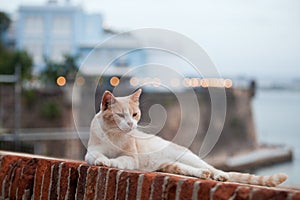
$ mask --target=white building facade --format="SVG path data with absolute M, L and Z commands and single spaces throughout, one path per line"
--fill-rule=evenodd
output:
M 103 18 L 101 14 L 88 14 L 79 6 L 72 5 L 70 2 L 63 3 L 58 3 L 55 1 L 50 1 L 46 4 L 37 6 L 21 6 L 18 11 L 18 19 L 16 25 L 16 48 L 27 50 L 33 58 L 35 67 L 35 71 L 40 71 L 44 66 L 45 58 L 55 61 L 61 61 L 65 54 L 72 55 L 79 55 L 81 61 L 102 41 L 113 35 L 113 34 L 104 30 L 102 25 L 103 23 Z M 137 43 L 133 37 L 129 38 L 124 38 L 126 41 L 121 41 L 121 44 L 128 44 L 126 45 L 117 45 L 101 47 L 96 48 L 101 53 L 96 57 L 86 61 L 92 67 L 99 67 L 98 63 L 101 63 L 101 56 L 109 55 L 111 57 L 118 57 L 118 52 L 127 48 L 130 49 Z M 113 62 L 117 65 L 123 65 L 126 67 L 144 62 L 146 56 L 142 52 L 123 57 L 123 60 L 119 62 Z M 92 73 L 92 69 L 86 73 Z

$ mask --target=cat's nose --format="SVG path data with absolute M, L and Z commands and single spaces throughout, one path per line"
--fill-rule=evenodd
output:
M 133 126 L 133 122 L 127 122 L 128 126 L 131 127 Z

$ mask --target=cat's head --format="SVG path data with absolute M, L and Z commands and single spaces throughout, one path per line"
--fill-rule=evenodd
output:
M 105 91 L 102 98 L 101 107 L 101 113 L 103 120 L 104 125 L 106 129 L 115 130 L 119 130 L 126 133 L 132 130 L 137 128 L 137 124 L 141 116 L 141 112 L 139 106 L 139 98 L 142 91 L 143 90 L 139 89 L 132 94 L 128 96 L 122 97 L 115 97 L 110 91 Z

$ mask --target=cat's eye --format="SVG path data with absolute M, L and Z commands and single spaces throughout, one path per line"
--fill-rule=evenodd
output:
M 116 113 L 119 117 L 124 118 L 124 114 L 118 113 Z
M 131 116 L 136 117 L 137 115 L 137 113 L 133 113 L 133 115 Z

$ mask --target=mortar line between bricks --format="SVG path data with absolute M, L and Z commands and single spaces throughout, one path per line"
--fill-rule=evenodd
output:
M 294 195 L 296 195 L 296 193 L 294 192 L 292 192 L 288 194 L 287 199 L 288 200 L 292 200 Z
M 292 194 L 290 192 L 287 196 L 287 200 L 291 200 L 292 198 Z
M 52 180 L 53 173 L 55 164 L 54 163 L 51 167 L 50 183 L 49 185 L 48 192 L 48 199 L 50 199 L 51 195 Z
M 14 173 L 16 168 L 14 168 L 12 173 L 11 178 L 9 182 L 9 188 L 8 195 L 9 199 L 11 197 L 10 194 L 11 196 L 10 192 L 11 194 L 11 189 L 14 176 Z
M 40 190 L 40 200 L 42 200 L 42 196 L 44 183 L 44 174 L 43 172 L 42 178 L 42 182 Z
M 80 164 L 77 169 L 78 173 L 78 180 L 75 193 L 75 200 L 77 200 L 78 191 L 78 187 L 80 183 L 79 184 L 80 174 L 80 170 L 83 164 Z
M 98 200 L 98 195 L 97 197 L 98 193 L 99 181 L 101 172 L 101 168 L 100 167 L 96 170 L 98 171 L 96 182 L 96 187 L 94 196 L 94 200 Z
M 88 191 L 87 192 L 88 188 L 88 184 L 87 186 L 89 171 L 91 170 L 91 166 L 89 166 L 86 172 L 85 182 L 85 186 L 83 200 L 87 199 L 86 198 L 86 195 Z
M 249 200 L 252 200 L 253 196 L 253 193 L 257 190 L 254 188 L 252 189 L 250 189 L 249 196 Z
M 25 166 L 23 166 L 21 170 L 20 178 L 22 178 L 23 174 L 24 174 L 24 170 Z M 17 192 L 16 199 L 18 199 L 18 194 Z M 16 189 L 19 190 L 19 188 Z
M 177 183 L 175 196 L 175 200 L 179 200 L 180 198 L 181 186 L 186 179 L 182 180 L 179 180 Z
M 17 200 L 18 198 L 18 194 L 19 188 L 16 189 L 16 194 L 15 195 Z
M 7 176 L 6 174 L 5 177 L 2 183 L 2 199 L 5 199 L 5 189 Z
M 139 200 L 140 200 L 141 196 L 142 187 L 144 176 L 144 174 L 140 174 L 138 180 L 137 192 L 136 199 Z
M 119 178 L 123 171 L 124 170 L 119 170 L 116 175 L 116 179 L 115 194 L 115 198 L 113 199 L 117 200 L 118 190 L 118 188 Z
M 19 165 L 22 160 L 20 158 L 15 165 L 14 165 L 12 173 L 10 180 L 9 190 L 8 193 L 8 197 L 11 198 L 11 192 L 12 184 L 15 174 L 15 172 L 17 168 L 18 165 L 19 167 Z M 20 177 L 21 179 L 21 176 Z
M 214 199 L 213 198 L 214 193 L 220 185 L 220 183 L 217 183 L 214 187 L 210 189 L 210 199 Z
M 161 199 L 165 198 L 164 197 L 164 195 L 167 183 L 168 183 L 169 177 L 170 176 L 165 176 L 163 182 L 162 188 L 162 192 L 161 196 L 162 194 Z
M 68 179 L 67 191 L 65 195 L 65 198 L 63 199 L 68 200 L 69 192 L 70 188 L 70 184 L 71 170 L 73 169 L 69 168 Z
M 292 193 L 292 192 L 288 194 L 287 199 L 288 200 L 292 200 L 294 195 L 295 195 L 295 192 Z
M 33 195 L 32 195 L 32 199 L 35 199 L 35 187 L 36 187 L 36 172 L 37 172 L 37 166 L 34 173 L 34 185 L 33 185 Z M 17 189 L 18 190 L 18 188 Z M 17 197 L 17 196 L 16 196 Z M 17 199 L 17 198 L 16 199 Z
M 62 166 L 64 163 L 65 162 L 61 162 L 59 165 L 58 175 L 57 186 L 57 196 L 59 200 L 60 190 L 60 184 L 61 178 Z
M 198 199 L 198 193 L 199 187 L 201 183 L 197 181 L 198 182 L 194 182 L 192 195 L 192 199 L 194 200 Z
M 30 189 L 26 189 L 25 188 L 24 193 L 22 196 L 22 200 L 26 200 L 29 198 L 27 196 L 29 192 L 29 196 L 30 194 Z M 31 198 L 30 197 L 30 199 L 31 199 Z
M 2 163 L 3 155 L 0 155 L 0 171 L 2 171 Z
M 128 200 L 129 190 L 130 185 L 130 181 L 129 177 L 127 177 L 126 182 L 126 191 L 125 200 Z
M 152 181 L 151 185 L 150 189 L 151 187 L 150 194 L 150 195 L 149 199 L 152 200 L 153 196 L 154 186 L 155 181 Z
M 240 187 L 239 185 L 238 188 L 237 186 L 233 194 L 228 200 L 234 200 Z
M 105 186 L 104 190 L 105 188 L 104 193 L 104 198 L 102 199 L 106 199 L 107 192 L 108 182 L 109 176 L 111 169 L 112 168 L 108 169 L 106 176 L 105 185 Z

